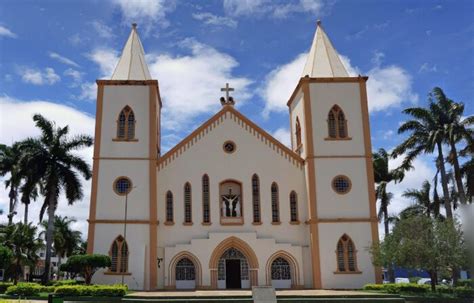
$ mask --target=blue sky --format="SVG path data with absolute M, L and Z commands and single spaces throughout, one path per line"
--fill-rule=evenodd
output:
M 474 2 L 466 0 L 454 1 L 337 1 L 333 0 L 257 1 L 131 1 L 119 0 L 97 1 L 17 1 L 8 0 L 0 2 L 0 114 L 0 143 L 7 143 L 35 133 L 30 119 L 32 112 L 41 112 L 62 124 L 69 123 L 78 132 L 92 133 L 95 110 L 95 79 L 109 78 L 130 31 L 130 24 L 136 21 L 152 75 L 158 78 L 164 106 L 164 131 L 162 143 L 165 149 L 171 147 L 219 109 L 220 88 L 228 81 L 234 88 L 239 110 L 285 143 L 289 141 L 286 101 L 297 82 L 315 30 L 316 20 L 320 18 L 327 33 L 350 71 L 370 76 L 368 86 L 373 147 L 390 149 L 402 139 L 395 133 L 404 117 L 400 112 L 403 107 L 424 104 L 431 88 L 440 85 L 451 99 L 467 103 L 466 114 L 473 114 L 474 78 Z M 428 157 L 418 161 L 417 173 L 402 188 L 418 186 L 417 179 L 433 177 L 432 160 Z M 1 193 L 0 208 L 7 202 Z

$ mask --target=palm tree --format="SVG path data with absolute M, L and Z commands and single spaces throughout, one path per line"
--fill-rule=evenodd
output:
M 446 97 L 446 96 L 440 87 L 435 87 L 430 95 L 431 100 L 435 99 L 441 112 L 437 113 L 439 119 L 443 124 L 446 131 L 446 141 L 450 148 L 450 152 L 447 160 L 453 165 L 454 171 L 454 179 L 457 190 L 457 195 L 461 204 L 465 204 L 467 200 L 463 184 L 462 176 L 458 157 L 459 157 L 456 146 L 460 141 L 464 141 L 468 142 L 473 140 L 474 136 L 474 130 L 469 127 L 474 125 L 474 115 L 463 119 L 464 109 L 464 103 L 457 103 Z
M 63 217 L 59 216 L 55 216 L 54 224 L 53 243 L 53 247 L 58 259 L 57 265 L 58 271 L 60 267 L 62 258 L 71 256 L 78 248 L 81 244 L 82 241 L 81 238 L 82 233 L 79 231 L 75 231 L 71 229 L 71 224 L 77 221 L 73 218 Z M 39 234 L 42 235 L 47 232 L 48 224 L 47 220 L 40 223 L 45 230 Z
M 20 189 L 21 197 L 20 201 L 24 204 L 24 223 L 26 224 L 28 223 L 29 207 L 31 200 L 35 201 L 38 197 L 39 193 L 38 187 L 41 187 L 40 180 L 40 176 L 32 176 L 35 172 L 30 170 L 30 175 L 24 175 L 24 182 Z
M 410 189 L 405 191 L 402 196 L 411 199 L 415 204 L 406 208 L 401 212 L 405 215 L 411 214 L 412 215 L 425 215 L 429 217 L 432 215 L 437 219 L 440 215 L 439 210 L 440 206 L 439 203 L 436 203 L 436 197 L 432 200 L 430 196 L 431 192 L 431 185 L 429 181 L 425 180 L 422 184 L 421 189 Z
M 461 168 L 461 173 L 464 178 L 465 178 L 466 182 L 466 187 L 465 185 L 466 190 L 467 200 L 472 203 L 472 202 L 474 195 L 474 157 L 471 157 L 471 159 L 464 163 L 462 167 Z
M 35 254 L 43 245 L 43 243 L 37 235 L 37 227 L 31 224 L 15 223 L 17 224 L 11 224 L 5 227 L 0 235 L 0 242 L 13 251 L 14 267 L 14 284 L 16 284 L 22 272 L 22 268 L 27 265 L 33 266 L 39 257 Z
M 393 197 L 393 195 L 387 191 L 387 187 L 390 182 L 401 182 L 405 176 L 402 168 L 390 169 L 389 166 L 389 155 L 385 149 L 381 148 L 373 155 L 374 179 L 377 185 L 376 190 L 376 199 L 380 201 L 380 207 L 378 213 L 379 222 L 383 220 L 385 235 L 389 235 L 389 226 L 391 221 L 389 214 L 388 207 Z M 388 264 L 388 270 L 389 280 L 394 282 L 394 273 L 391 264 Z
M 9 193 L 9 199 L 8 224 L 12 224 L 14 215 L 16 214 L 15 210 L 18 199 L 18 192 L 22 177 L 20 173 L 19 159 L 20 155 L 20 150 L 18 144 L 13 144 L 11 147 L 0 143 L 0 176 L 4 176 L 9 174 L 9 178 L 5 182 L 5 187 L 10 188 Z
M 393 150 L 392 155 L 395 158 L 403 154 L 407 153 L 402 163 L 401 167 L 406 170 L 412 169 L 412 161 L 421 154 L 429 154 L 433 153 L 436 147 L 438 154 L 436 164 L 441 176 L 441 181 L 443 192 L 443 200 L 446 211 L 446 217 L 451 220 L 453 216 L 448 186 L 448 180 L 445 165 L 445 161 L 442 147 L 446 137 L 446 132 L 444 128 L 444 122 L 439 115 L 442 111 L 438 104 L 430 101 L 429 108 L 423 108 L 419 107 L 406 109 L 402 111 L 415 119 L 407 121 L 400 126 L 398 132 L 400 134 L 410 132 L 410 135 L 399 145 Z
M 33 118 L 37 127 L 41 130 L 41 134 L 39 138 L 30 138 L 21 143 L 24 151 L 23 164 L 30 168 L 37 175 L 41 176 L 41 183 L 43 186 L 42 194 L 45 198 L 40 213 L 40 221 L 42 221 L 45 211 L 48 210 L 48 225 L 46 235 L 46 243 L 45 272 L 43 278 L 44 284 L 48 281 L 50 276 L 51 252 L 53 241 L 55 212 L 58 205 L 58 199 L 62 189 L 70 205 L 83 198 L 82 186 L 78 174 L 78 172 L 84 176 L 87 181 L 91 176 L 90 166 L 80 157 L 71 153 L 82 148 L 91 146 L 93 141 L 91 137 L 87 135 L 79 135 L 72 138 L 68 138 L 69 126 L 58 127 L 52 122 L 43 117 L 42 115 L 36 114 Z

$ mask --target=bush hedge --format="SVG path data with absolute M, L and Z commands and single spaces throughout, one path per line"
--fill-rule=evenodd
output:
M 38 284 L 34 283 L 19 283 L 16 285 L 9 286 L 5 292 L 6 295 L 17 296 L 22 297 L 26 297 L 39 296 L 40 293 L 42 289 L 42 286 Z
M 430 287 L 429 285 L 422 285 L 407 283 L 398 283 L 396 284 L 392 283 L 389 283 L 385 284 L 367 284 L 362 288 L 365 290 L 380 291 L 393 294 L 397 294 L 402 292 L 413 293 L 425 293 L 429 291 Z
M 468 298 L 474 298 L 474 289 L 470 287 L 464 286 L 459 286 L 454 288 L 454 293 L 457 297 Z
M 460 279 L 456 282 L 456 286 L 462 286 L 469 287 L 473 287 L 473 280 L 471 279 Z
M 126 285 L 93 285 L 89 286 L 83 285 L 65 285 L 56 287 L 55 292 L 56 294 L 60 294 L 64 296 L 75 297 L 83 296 L 106 297 L 120 297 L 126 294 L 128 289 Z
M 52 285 L 55 286 L 72 285 L 76 285 L 81 284 L 76 280 L 70 279 L 68 280 L 59 280 L 52 282 Z
M 13 283 L 11 282 L 0 282 L 0 294 L 4 294 L 8 287 L 13 286 Z

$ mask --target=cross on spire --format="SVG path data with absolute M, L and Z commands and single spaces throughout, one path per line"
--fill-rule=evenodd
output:
M 221 88 L 221 91 L 226 93 L 225 99 L 224 97 L 222 97 L 220 98 L 221 104 L 224 105 L 233 105 L 235 102 L 232 96 L 230 96 L 230 92 L 234 91 L 234 88 L 231 88 L 229 85 L 229 83 L 226 83 L 226 86 L 223 88 Z

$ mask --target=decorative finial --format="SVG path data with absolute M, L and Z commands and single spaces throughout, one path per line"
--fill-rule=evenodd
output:
M 135 29 L 137 28 L 137 23 L 132 23 L 132 28 Z
M 319 18 L 316 23 L 317 23 L 318 27 L 319 26 L 321 25 L 321 21 Z

